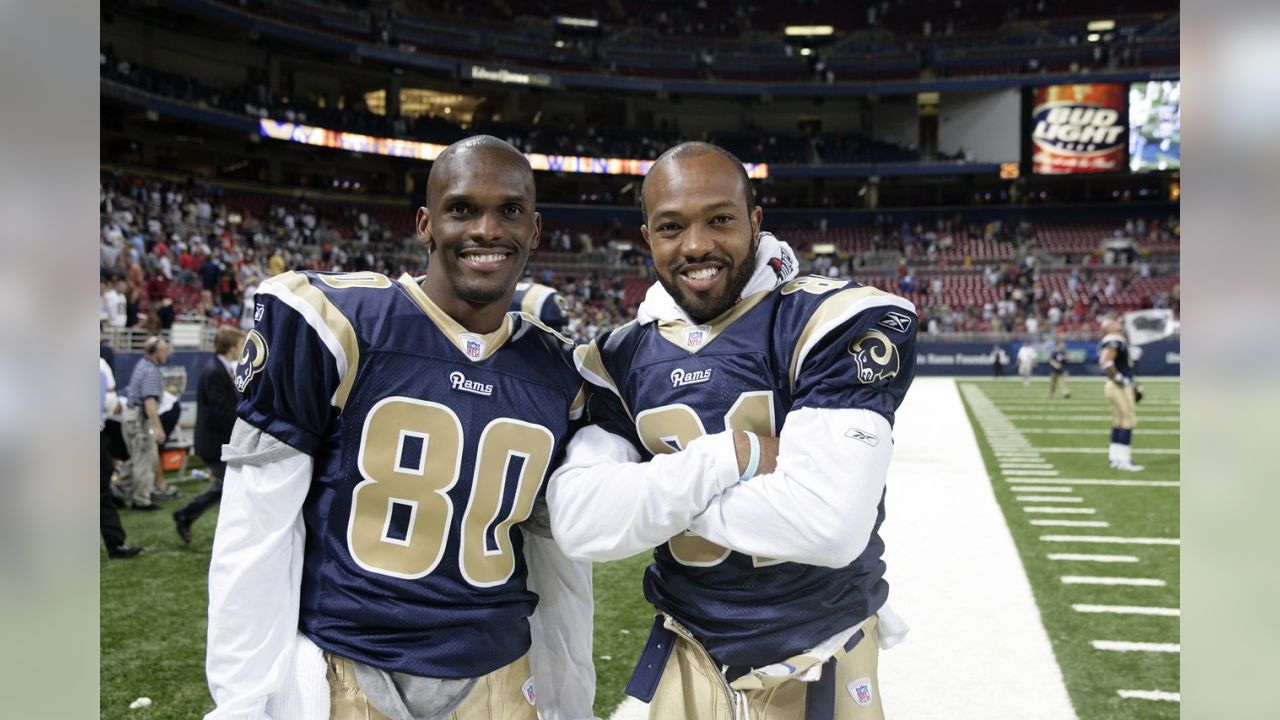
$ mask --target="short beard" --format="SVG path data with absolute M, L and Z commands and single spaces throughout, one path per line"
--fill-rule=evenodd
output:
M 755 234 L 743 263 L 732 270 L 723 295 L 705 300 L 688 297 L 682 292 L 677 283 L 669 283 L 658 273 L 658 280 L 661 285 L 681 308 L 696 322 L 701 324 L 718 317 L 736 304 L 755 271 L 757 262 L 756 257 L 759 241 L 759 235 Z

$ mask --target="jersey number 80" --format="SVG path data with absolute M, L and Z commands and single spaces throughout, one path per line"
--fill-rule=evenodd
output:
M 445 405 L 403 397 L 390 397 L 374 405 L 364 422 L 357 464 L 363 479 L 354 489 L 347 533 L 348 549 L 357 564 L 368 571 L 404 579 L 422 578 L 436 569 L 444 555 L 455 509 L 448 493 L 460 478 L 463 446 L 462 426 L 456 414 Z M 470 493 L 461 524 L 458 564 L 465 581 L 476 587 L 493 587 L 509 581 L 515 566 L 510 527 L 529 517 L 553 452 L 554 437 L 548 428 L 508 418 L 491 420 L 479 439 Z M 514 462 L 520 464 L 514 500 L 505 518 L 500 519 L 507 481 Z M 392 518 L 398 506 L 408 513 L 407 529 L 400 538 L 392 535 Z

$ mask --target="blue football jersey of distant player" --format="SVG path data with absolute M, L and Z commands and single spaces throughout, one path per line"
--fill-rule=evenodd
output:
M 567 340 L 517 313 L 508 313 L 500 330 L 484 335 L 467 332 L 434 304 L 410 276 L 396 281 L 375 273 L 328 274 L 288 272 L 264 283 L 255 299 L 255 323 L 237 370 L 237 386 L 245 393 L 237 412 L 247 422 L 314 458 L 313 481 L 303 508 L 306 536 L 299 626 L 322 649 L 384 669 L 428 677 L 458 678 L 482 676 L 523 656 L 531 645 L 527 619 L 538 599 L 527 589 L 522 534 L 511 526 L 527 518 L 585 400 L 584 385 L 574 368 Z
M 1051 367 L 1052 372 L 1056 374 L 1065 371 L 1067 362 L 1067 356 L 1065 352 L 1057 350 L 1055 350 L 1051 356 L 1052 363 L 1056 363 L 1057 367 Z
M 565 313 L 564 298 L 553 288 L 535 283 L 522 282 L 517 284 L 516 291 L 510 307 L 510 311 L 527 313 L 553 329 L 560 330 L 567 324 L 568 319 Z
M 1115 352 L 1114 361 L 1115 368 L 1118 374 L 1132 379 L 1135 375 L 1131 362 L 1127 339 L 1123 335 L 1114 334 L 1105 336 L 1100 342 L 1098 348 L 1099 352 L 1107 348 L 1114 348 Z
M 802 276 L 776 289 L 751 296 L 705 326 L 679 322 L 629 323 L 576 350 L 580 370 L 595 386 L 588 404 L 590 420 L 631 441 L 646 456 L 677 451 L 697 436 L 732 429 L 776 436 L 787 413 L 805 408 L 864 408 L 880 414 L 891 423 L 915 373 L 915 307 L 904 299 L 852 282 Z M 888 594 L 879 528 L 885 514 L 882 495 L 875 526 L 865 551 L 847 567 L 835 569 L 747 556 L 686 532 L 657 548 L 645 578 L 645 597 L 689 629 L 719 664 L 759 667 L 798 654 L 879 611 Z

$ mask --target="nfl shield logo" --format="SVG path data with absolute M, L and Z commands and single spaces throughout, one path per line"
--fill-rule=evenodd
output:
M 709 338 L 711 327 L 701 325 L 688 328 L 685 331 L 686 347 L 699 347 Z
M 860 707 L 867 707 L 871 705 L 872 701 L 872 688 L 869 677 L 862 677 L 851 682 L 847 685 L 847 689 L 854 700 Z
M 459 336 L 463 351 L 470 360 L 480 360 L 485 350 L 486 343 L 483 337 L 475 334 L 467 333 Z

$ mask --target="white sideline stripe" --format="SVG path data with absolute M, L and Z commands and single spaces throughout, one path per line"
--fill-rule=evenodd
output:
M 1072 604 L 1072 610 L 1081 613 L 1098 613 L 1151 616 L 1174 617 L 1180 617 L 1180 608 L 1151 607 L 1147 606 L 1128 606 L 1081 604 Z
M 1049 470 L 1011 469 L 1011 471 L 1003 474 L 1008 475 L 1048 476 L 1055 476 L 1059 475 L 1059 471 L 1055 470 Z
M 1099 577 L 1095 576 L 1062 576 L 1060 581 L 1064 584 L 1131 586 L 1163 587 L 1167 584 L 1164 580 L 1152 578 Z
M 1134 487 L 1180 487 L 1180 481 L 1140 480 L 1083 479 L 1079 478 L 1052 478 L 1030 477 L 1025 478 L 1015 477 L 1011 475 L 1005 477 L 1005 481 L 1011 483 L 1031 482 L 1038 483 L 1052 483 L 1107 486 Z
M 1052 502 L 1075 503 L 1083 502 L 1083 498 L 1079 497 L 1063 496 L 1043 496 L 1025 495 L 1023 496 L 1016 496 L 1014 499 L 1020 502 Z
M 1087 521 L 1063 519 L 1033 519 L 1029 521 L 1031 525 L 1036 526 L 1084 527 L 1103 528 L 1109 527 L 1109 523 L 1105 521 Z
M 1100 454 L 1106 454 L 1110 451 L 1107 447 L 1093 448 L 1065 447 L 1041 447 L 1037 446 L 1035 450 L 1041 453 L 1077 453 Z M 1139 447 L 1136 452 L 1139 456 L 1147 454 L 1167 454 L 1180 455 L 1180 448 L 1149 448 Z M 1140 435 L 1143 431 L 1142 428 L 1134 431 Z
M 1009 487 L 1012 492 L 1029 492 L 1052 493 L 1069 493 L 1074 490 L 1069 487 L 1035 486 L 1023 485 Z
M 1096 514 L 1096 509 L 1092 508 L 1060 507 L 1040 506 L 1023 506 L 1023 511 L 1029 513 L 1052 514 L 1068 514 L 1091 515 Z
M 893 460 L 888 469 L 888 515 L 880 531 L 886 545 L 884 558 L 890 569 L 886 578 L 893 587 L 888 604 L 912 626 L 909 640 L 879 655 L 880 692 L 892 701 L 894 718 L 947 718 L 951 720 L 989 720 L 993 718 L 1072 720 L 1076 717 L 1013 538 L 996 498 L 993 477 L 1000 477 L 986 466 L 977 436 L 986 408 L 971 401 L 977 419 L 971 422 L 954 378 L 917 377 L 896 414 Z M 983 667 L 983 682 L 974 683 L 972 667 Z M 937 538 L 965 537 L 966 543 L 939 543 Z M 1017 692 L 992 692 L 992 688 L 1017 688 Z
M 1071 435 L 1093 435 L 1097 433 L 1097 429 L 1081 429 L 1077 430 L 1073 429 L 1047 428 L 1027 428 L 1023 427 L 1020 432 L 1025 433 L 1058 434 Z M 1180 430 L 1156 430 L 1141 428 L 1136 431 L 1139 435 L 1145 436 L 1148 435 L 1180 435 Z
M 1180 693 L 1155 690 L 1150 691 L 1146 690 L 1118 690 L 1118 695 L 1123 699 L 1137 699 L 1157 701 L 1168 701 L 1180 703 Z
M 1098 562 L 1107 563 L 1135 563 L 1139 561 L 1139 557 L 1128 555 L 1110 555 L 1088 554 L 1062 553 L 1051 553 L 1046 556 L 1049 560 L 1060 561 Z
M 1123 652 L 1145 652 L 1180 653 L 1180 643 L 1157 643 L 1101 640 L 1095 640 L 1090 642 L 1095 649 L 1099 650 Z
M 1039 539 L 1046 542 L 1071 542 L 1117 544 L 1158 545 L 1167 545 L 1180 546 L 1180 538 L 1155 538 L 1133 537 L 1105 536 L 1081 535 L 1042 535 Z
M 1054 415 L 1007 415 L 1006 417 L 1011 420 L 1055 421 L 1060 422 L 1080 422 L 1111 421 L 1112 417 L 1108 415 L 1082 415 L 1056 414 Z M 1180 416 L 1164 415 L 1151 416 L 1145 415 L 1138 415 L 1139 422 L 1180 422 Z

